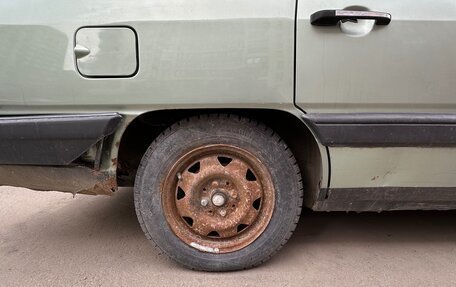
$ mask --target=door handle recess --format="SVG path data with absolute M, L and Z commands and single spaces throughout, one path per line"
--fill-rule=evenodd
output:
M 313 13 L 310 18 L 311 25 L 320 26 L 332 26 L 336 25 L 340 21 L 348 21 L 357 22 L 358 19 L 362 19 L 375 20 L 376 25 L 388 25 L 391 21 L 391 16 L 389 13 L 369 11 L 363 11 L 341 10 L 323 10 Z

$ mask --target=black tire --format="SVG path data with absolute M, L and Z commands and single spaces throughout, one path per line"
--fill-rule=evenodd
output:
M 134 192 L 135 207 L 139 222 L 147 238 L 152 241 L 167 255 L 184 266 L 192 269 L 208 271 L 227 271 L 251 268 L 262 263 L 270 258 L 287 242 L 295 228 L 301 212 L 303 191 L 300 171 L 295 158 L 283 140 L 269 128 L 259 122 L 240 116 L 224 114 L 211 114 L 189 118 L 176 123 L 167 129 L 150 145 L 141 162 L 136 177 Z M 199 251 L 180 240 L 171 230 L 164 215 L 160 193 L 161 183 L 178 158 L 190 150 L 208 144 L 228 144 L 235 145 L 248 151 L 260 159 L 270 173 L 275 190 L 274 211 L 267 227 L 257 239 L 244 248 L 230 253 L 216 254 Z

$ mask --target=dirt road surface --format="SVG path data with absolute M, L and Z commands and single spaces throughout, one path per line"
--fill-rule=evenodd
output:
M 186 270 L 168 259 L 146 240 L 136 220 L 131 189 L 123 189 L 113 197 L 77 195 L 75 199 L 69 194 L 53 192 L 39 192 L 25 189 L 0 187 L 0 286 L 433 286 L 456 286 L 456 212 L 418 212 L 349 214 L 345 213 L 321 213 L 305 212 L 290 242 L 271 260 L 259 267 L 247 271 L 223 273 L 209 273 Z

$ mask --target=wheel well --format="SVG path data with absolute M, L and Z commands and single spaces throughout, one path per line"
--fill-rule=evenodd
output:
M 304 189 L 304 201 L 306 206 L 310 207 L 313 203 L 320 187 L 322 176 L 322 159 L 318 145 L 314 137 L 305 124 L 294 115 L 285 111 L 264 109 L 192 109 L 188 110 L 163 110 L 148 112 L 137 117 L 129 124 L 122 137 L 119 148 L 117 172 L 117 177 L 119 186 L 132 186 L 140 160 L 151 143 L 161 132 L 174 123 L 182 119 L 200 114 L 211 113 L 226 113 L 235 114 L 251 118 L 262 122 L 273 129 L 277 133 L 281 136 L 291 149 L 297 160 L 301 171 Z

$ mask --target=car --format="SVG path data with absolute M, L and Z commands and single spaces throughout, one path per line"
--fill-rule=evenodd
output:
M 139 222 L 146 236 L 166 254 L 187 268 L 210 271 L 229 271 L 254 267 L 271 258 L 289 239 L 298 222 L 303 207 L 316 211 L 377 212 L 395 210 L 439 210 L 456 209 L 456 1 L 408 0 L 362 1 L 360 6 L 351 1 L 243 0 L 179 0 L 129 1 L 101 0 L 79 1 L 17 0 L 0 2 L 0 184 L 42 190 L 56 190 L 76 194 L 113 195 L 121 186 L 134 187 L 134 203 Z

